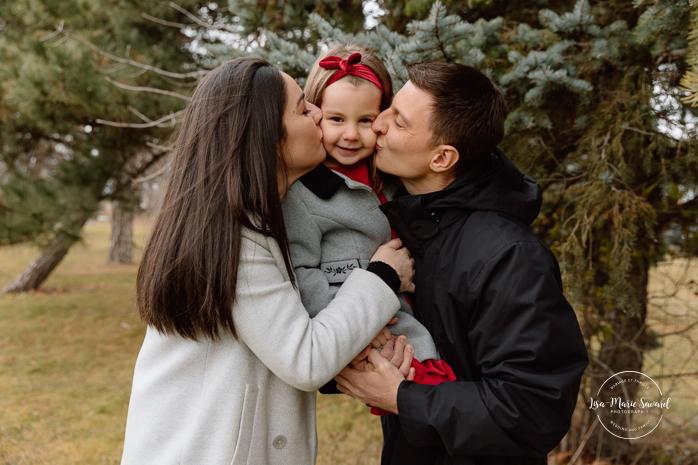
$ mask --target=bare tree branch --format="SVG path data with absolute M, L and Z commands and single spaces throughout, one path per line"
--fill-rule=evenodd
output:
M 161 168 L 153 173 L 149 175 L 133 179 L 132 178 L 132 183 L 136 184 L 146 182 L 158 177 L 159 176 L 165 173 L 170 167 L 170 163 L 167 163 Z
M 178 93 L 161 89 L 149 87 L 136 86 L 132 86 L 120 83 L 117 81 L 107 76 L 105 79 L 112 84 L 120 88 L 127 90 L 145 92 L 156 93 L 173 97 L 188 101 L 190 100 L 190 97 L 185 96 Z
M 183 114 L 187 110 L 181 110 L 177 112 L 150 123 L 125 123 L 115 122 L 98 119 L 97 118 L 96 123 L 115 127 L 130 128 L 147 128 L 156 126 L 165 121 L 169 120 L 173 120 L 177 117 Z M 173 123 L 174 126 L 174 120 Z
M 129 105 L 128 107 L 127 105 L 127 109 L 144 121 L 148 123 L 152 123 L 153 121 L 133 107 Z
M 185 9 L 181 7 L 174 2 L 169 2 L 169 6 L 175 9 L 186 16 L 197 24 L 208 29 L 213 30 L 224 31 L 238 34 L 239 32 L 234 29 L 227 26 L 215 26 L 211 24 L 207 23 L 203 21 L 195 15 L 191 13 Z
M 173 150 L 173 146 L 165 146 L 153 143 L 148 141 L 147 143 L 146 141 L 146 145 L 152 148 L 154 148 L 163 152 L 169 152 Z
M 661 337 L 664 338 L 670 336 L 679 335 L 683 335 L 695 327 L 698 326 L 698 321 L 696 321 L 679 330 L 661 334 L 657 337 Z
M 157 163 L 163 158 L 168 155 L 168 152 L 155 153 L 151 152 L 152 157 L 149 161 L 139 168 L 132 172 L 127 172 L 125 173 L 128 177 L 127 183 L 132 180 L 138 178 L 148 171 L 151 167 Z
M 174 22 L 169 21 L 154 17 L 146 13 L 142 13 L 141 16 L 144 18 L 156 23 L 167 26 L 181 29 L 191 27 L 191 24 L 186 24 Z
M 59 25 L 54 32 L 50 34 L 39 39 L 39 42 L 43 42 L 47 40 L 49 40 L 63 32 L 64 22 L 64 20 L 61 20 Z
M 200 70 L 187 73 L 177 73 L 168 71 L 149 65 L 137 62 L 132 60 L 119 57 L 104 51 L 90 42 L 81 37 L 64 30 L 63 29 L 60 33 L 81 43 L 97 53 L 114 61 L 147 70 L 163 76 L 166 76 L 177 79 L 182 79 L 199 78 L 205 76 L 210 71 L 204 70 Z

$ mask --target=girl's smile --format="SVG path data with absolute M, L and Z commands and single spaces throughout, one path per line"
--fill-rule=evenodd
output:
M 380 112 L 380 106 L 382 95 L 378 87 L 368 81 L 359 87 L 345 80 L 340 80 L 325 88 L 322 105 L 323 119 L 320 124 L 323 131 L 324 147 L 328 155 L 325 164 L 329 166 L 345 165 L 349 166 L 370 156 L 374 151 L 376 140 L 376 135 L 371 128 L 373 121 Z

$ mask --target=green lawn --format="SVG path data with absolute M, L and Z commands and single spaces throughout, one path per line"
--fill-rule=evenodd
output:
M 134 281 L 137 265 L 106 265 L 110 225 L 106 223 L 94 223 L 86 226 L 84 243 L 74 247 L 40 292 L 16 296 L 0 295 L 0 464 L 119 464 L 133 369 L 145 330 L 134 311 Z M 340 396 L 318 396 L 319 464 L 378 464 L 382 441 L 379 419 L 370 415 L 366 407 L 352 399 Z M 652 436 L 653 449 L 663 449 L 667 463 L 681 463 L 677 458 L 686 457 L 687 451 L 696 450 L 694 437 L 698 437 L 698 384 L 696 376 L 674 382 L 667 378 L 658 379 L 659 385 L 671 392 L 673 407 L 666 420 Z M 666 341 L 664 347 L 649 354 L 646 371 L 652 376 L 673 373 L 680 369 L 698 371 L 695 345 L 687 337 L 675 336 Z M 654 308 L 652 324 L 657 330 L 671 329 L 695 319 L 698 297 L 692 288 L 685 288 L 670 299 L 655 298 L 654 302 L 671 312 L 672 318 L 666 319 Z M 34 258 L 38 251 L 29 247 L 0 248 L 0 286 L 8 282 Z M 672 281 L 684 271 L 698 279 L 698 268 L 686 268 L 681 261 L 666 263 L 652 273 L 652 292 L 656 295 L 673 292 Z M 139 246 L 143 244 L 145 228 L 136 226 L 136 238 Z M 698 341 L 698 327 L 690 332 Z

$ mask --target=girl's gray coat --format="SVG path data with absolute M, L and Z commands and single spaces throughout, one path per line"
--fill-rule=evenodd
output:
M 352 270 L 366 267 L 378 247 L 390 240 L 390 226 L 387 219 L 380 209 L 380 200 L 370 187 L 332 170 L 320 164 L 316 169 L 293 184 L 285 196 L 283 206 L 284 218 L 288 234 L 290 252 L 303 303 L 311 316 L 328 306 Z M 401 308 L 397 314 L 398 322 L 390 328 L 394 335 L 404 334 L 415 349 L 415 358 L 420 361 L 441 359 L 433 340 L 425 327 L 414 318 L 412 310 L 404 295 L 400 295 Z
M 202 338 L 197 342 L 172 335 L 163 335 L 149 327 L 136 364 L 128 414 L 122 465 L 167 465 L 180 464 L 225 465 L 256 464 L 263 465 L 314 464 L 317 452 L 315 409 L 316 390 L 331 379 L 365 347 L 399 308 L 398 298 L 379 277 L 364 270 L 353 271 L 334 299 L 314 319 L 310 318 L 288 276 L 280 249 L 275 240 L 251 231 L 245 231 L 233 317 L 238 340 L 228 333 L 215 340 Z

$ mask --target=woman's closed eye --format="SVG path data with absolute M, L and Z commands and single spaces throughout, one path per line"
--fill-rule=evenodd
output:
M 397 128 L 401 129 L 405 128 L 398 122 L 397 117 L 394 121 L 395 124 Z
M 302 113 L 303 115 L 307 115 L 311 113 L 311 110 L 306 107 L 306 108 Z

